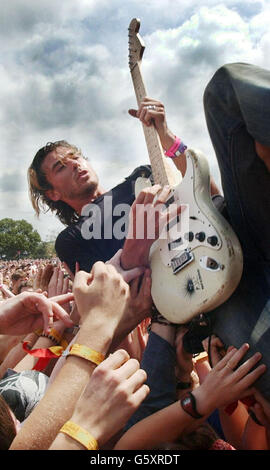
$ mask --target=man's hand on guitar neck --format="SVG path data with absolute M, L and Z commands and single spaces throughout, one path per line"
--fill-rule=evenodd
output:
M 160 140 L 163 148 L 165 150 L 169 149 L 173 144 L 175 139 L 175 135 L 170 131 L 167 125 L 164 105 L 161 102 L 148 97 L 145 97 L 141 103 L 138 110 L 132 109 L 129 110 L 129 114 L 134 117 L 137 117 L 145 126 L 149 127 L 154 125 L 159 135 Z
M 132 109 L 129 110 L 129 114 L 134 117 L 138 118 L 145 126 L 149 127 L 154 125 L 156 129 L 159 136 L 162 147 L 165 151 L 172 147 L 175 141 L 175 134 L 168 128 L 166 119 L 165 108 L 161 102 L 148 97 L 145 97 L 141 103 L 138 110 Z M 177 168 L 181 173 L 183 177 L 186 171 L 186 159 L 184 153 L 181 156 L 174 158 L 174 163 Z
M 132 109 L 128 111 L 130 115 L 139 119 L 145 126 L 149 127 L 154 125 L 158 133 L 162 147 L 163 147 L 164 151 L 168 150 L 175 142 L 175 134 L 168 128 L 166 118 L 165 108 L 163 104 L 159 101 L 153 99 L 149 97 L 145 97 L 141 103 L 138 110 Z M 176 167 L 181 173 L 184 178 L 186 170 L 186 159 L 184 154 L 182 154 L 173 159 L 173 161 Z M 211 195 L 220 194 L 220 191 L 214 180 L 211 175 L 210 183 L 210 187 Z

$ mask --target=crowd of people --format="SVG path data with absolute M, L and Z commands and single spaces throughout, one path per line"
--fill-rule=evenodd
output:
M 183 349 L 183 337 L 187 329 L 183 326 L 171 324 L 161 317 L 147 318 L 152 306 L 150 292 L 144 289 L 144 303 L 138 289 L 137 277 L 127 283 L 117 269 L 116 257 L 111 263 L 96 262 L 90 274 L 80 270 L 74 278 L 59 260 L 29 260 L 4 262 L 1 266 L 2 307 L 0 317 L 0 364 L 1 449 L 30 449 L 135 449 L 198 450 L 268 449 L 268 436 L 270 416 L 270 405 L 252 385 L 265 370 L 265 365 L 256 366 L 262 355 L 256 354 L 235 369 L 249 348 L 246 343 L 239 350 L 232 347 L 226 352 L 219 338 L 213 336 L 211 343 L 212 368 L 210 365 L 207 352 L 194 356 Z M 55 300 L 66 297 L 61 303 L 67 314 L 61 318 L 55 314 L 46 332 L 42 317 L 40 328 L 35 329 L 26 323 L 20 298 L 34 302 L 38 296 Z M 49 351 L 57 345 L 64 351 L 74 341 L 102 354 L 102 360 L 91 362 L 71 355 L 69 360 L 52 354 L 47 358 L 37 352 Z M 188 414 L 178 405 L 191 391 L 196 399 L 197 418 Z M 85 430 L 85 442 L 79 442 L 64 432 L 77 431 L 73 423 Z M 8 327 L 4 321 L 5 309 L 10 316 L 13 309 L 17 317 Z M 129 335 L 125 335 L 137 320 L 136 316 L 144 319 Z M 59 400 L 65 397 L 65 409 L 59 408 Z M 37 307 L 36 318 L 45 314 Z M 31 431 L 34 424 L 36 432 L 34 437 Z M 21 325 L 15 323 L 22 315 Z M 130 295 L 132 289 L 137 290 L 136 294 Z M 28 287 L 21 291 L 27 281 Z M 147 272 L 144 277 L 149 280 Z
M 158 232 L 150 239 L 131 236 L 141 215 L 135 208 L 149 206 L 148 216 L 161 227 L 177 216 L 167 205 L 156 221 L 156 206 L 166 204 L 171 188 L 155 185 L 145 188 L 135 198 L 134 181 L 142 172 L 151 174 L 151 169 L 146 165 L 137 169 L 122 183 L 108 192 L 103 189 L 96 174 L 77 148 L 63 141 L 48 144 L 38 151 L 29 169 L 29 183 L 33 206 L 38 214 L 42 204 L 48 206 L 67 226 L 56 241 L 57 258 L 48 260 L 32 260 L 0 261 L 0 447 L 7 450 L 263 450 L 270 449 L 270 394 L 268 345 L 269 327 L 269 199 L 269 168 L 270 142 L 265 117 L 270 108 L 264 98 L 270 89 L 270 72 L 245 64 L 231 64 L 218 70 L 206 89 L 205 98 L 206 119 L 221 171 L 224 196 L 230 221 L 241 242 L 244 258 L 244 272 L 238 287 L 229 299 L 211 313 L 213 322 L 211 329 L 200 338 L 202 350 L 195 354 L 187 350 L 184 340 L 191 324 L 173 324 L 157 312 L 151 296 L 151 270 L 149 266 L 149 252 Z M 105 194 L 112 197 L 112 210 L 120 201 L 131 204 L 128 231 L 122 240 L 104 237 L 104 226 L 99 239 L 84 239 L 81 229 L 87 217 L 83 211 L 86 204 L 96 205 L 105 212 Z M 146 97 L 136 111 L 130 112 L 146 126 L 155 125 L 166 155 L 171 158 L 184 175 L 186 146 L 168 129 L 163 104 Z M 217 188 L 212 180 L 212 195 L 216 194 Z

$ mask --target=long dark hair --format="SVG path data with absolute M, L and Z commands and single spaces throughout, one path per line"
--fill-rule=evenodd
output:
M 40 149 L 39 149 L 34 158 L 31 165 L 28 170 L 28 181 L 30 200 L 38 217 L 41 211 L 46 212 L 50 210 L 54 213 L 64 225 L 68 225 L 77 221 L 79 217 L 75 210 L 63 201 L 52 201 L 46 196 L 46 192 L 50 189 L 53 189 L 51 185 L 48 181 L 45 174 L 41 168 L 43 162 L 46 156 L 51 152 L 55 150 L 59 147 L 65 147 L 70 149 L 70 155 L 82 155 L 81 151 L 75 146 L 70 144 L 64 140 L 54 142 L 50 142 Z

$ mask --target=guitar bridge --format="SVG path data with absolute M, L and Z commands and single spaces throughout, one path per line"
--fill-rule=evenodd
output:
M 194 254 L 188 251 L 185 251 L 180 254 L 180 255 L 176 257 L 171 260 L 171 265 L 173 272 L 173 274 L 176 274 L 186 266 L 194 260 Z

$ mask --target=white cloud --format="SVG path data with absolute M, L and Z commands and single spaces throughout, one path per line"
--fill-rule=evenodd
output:
M 26 177 L 23 183 L 24 196 L 17 205 L 14 193 L 5 192 L 12 176 L 24 175 L 36 151 L 47 142 L 64 138 L 78 145 L 93 163 L 101 177 L 104 186 L 108 188 L 117 183 L 137 165 L 148 161 L 142 130 L 139 123 L 127 114 L 128 108 L 136 104 L 128 67 L 127 29 L 131 19 L 138 16 L 141 20 L 141 33 L 146 44 L 142 67 L 143 75 L 148 93 L 166 104 L 168 122 L 173 131 L 181 135 L 190 145 L 200 148 L 208 154 L 213 174 L 219 175 L 203 115 L 202 98 L 204 88 L 216 69 L 224 63 L 239 61 L 249 62 L 270 68 L 270 36 L 268 32 L 269 6 L 267 1 L 251 1 L 228 0 L 221 3 L 214 0 L 202 1 L 190 0 L 129 0 L 125 2 L 118 0 L 104 0 L 97 2 L 86 0 L 46 0 L 14 0 L 1 5 L 0 35 L 5 39 L 0 67 L 0 124 L 1 154 L 0 169 L 2 176 L 0 180 L 1 202 L 1 217 L 5 213 L 8 200 L 9 216 L 17 218 L 22 214 L 37 227 L 41 227 L 41 236 L 46 239 L 47 230 L 60 229 L 61 225 L 51 217 L 43 216 L 46 222 L 38 225 L 32 215 L 32 209 L 27 197 Z M 4 175 L 8 174 L 9 181 L 3 181 Z

